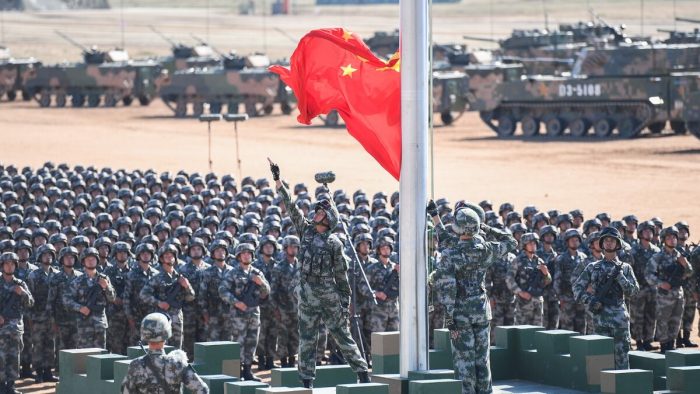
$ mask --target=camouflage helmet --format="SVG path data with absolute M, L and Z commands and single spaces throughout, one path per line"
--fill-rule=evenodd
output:
M 630 214 L 632 215 L 628 215 L 622 218 L 622 221 L 626 223 L 624 224 L 630 223 L 634 223 L 636 226 L 639 221 L 636 215 Z
M 257 246 L 259 241 L 257 235 L 253 233 L 242 233 L 238 238 L 239 242 L 242 244 L 246 243 L 252 245 L 255 249 Z
M 520 249 L 524 249 L 525 245 L 526 245 L 531 242 L 534 242 L 539 243 L 539 237 L 536 233 L 532 232 L 528 232 L 528 233 L 523 234 L 520 240 Z
M 78 259 L 79 255 L 78 251 L 75 247 L 71 246 L 67 246 L 63 248 L 59 252 L 58 256 L 58 260 L 61 265 L 63 264 L 64 257 L 68 255 L 70 255 L 74 256 L 76 260 Z
M 676 237 L 677 239 L 679 236 L 679 232 L 677 227 L 675 226 L 671 226 L 665 228 L 661 230 L 660 235 L 660 240 L 663 242 L 667 236 L 672 235 Z
M 569 224 L 573 225 L 573 216 L 569 213 L 562 213 L 564 214 L 559 214 L 556 218 L 555 222 L 556 226 L 560 226 L 561 224 L 565 222 L 569 222 Z
M 523 217 L 527 217 L 530 215 L 535 215 L 539 212 L 537 208 L 535 206 L 529 205 L 531 206 L 526 206 L 523 210 Z
M 597 232 L 598 231 L 602 229 L 602 222 L 598 219 L 596 218 L 592 218 L 594 219 L 589 219 L 584 222 L 583 227 L 583 232 L 585 233 L 589 233 L 591 229 L 591 227 L 596 227 L 598 228 Z
M 156 251 L 155 247 L 152 244 L 147 242 L 143 242 L 138 245 L 135 249 L 135 253 L 138 258 L 141 254 L 146 252 L 151 254 L 151 258 L 155 257 Z
M 587 236 L 585 241 L 589 248 L 600 239 L 601 233 L 601 231 L 597 231 L 591 233 Z
M 113 244 L 111 239 L 107 237 L 100 237 L 95 241 L 94 246 L 95 248 L 99 250 L 102 246 L 108 246 L 110 253 L 113 246 Z
M 288 235 L 283 238 L 282 243 L 283 248 L 286 248 L 290 246 L 295 246 L 299 247 L 300 245 L 300 240 L 297 236 L 293 235 Z
M 13 252 L 4 252 L 0 257 L 0 265 L 4 265 L 7 262 L 12 262 L 16 265 L 14 266 L 17 267 L 19 261 L 19 257 Z
M 87 247 L 89 248 L 85 248 L 81 253 L 79 259 L 81 263 L 88 257 L 91 256 L 96 257 L 94 258 L 99 259 L 99 255 L 98 250 L 92 247 Z
M 646 221 L 644 221 L 638 224 L 637 229 L 637 235 L 638 237 L 642 234 L 644 230 L 651 230 L 653 235 L 657 235 L 657 230 L 655 225 L 653 224 L 655 223 L 650 220 Z
M 556 227 L 552 225 L 546 225 L 541 228 L 539 232 L 539 237 L 543 239 L 545 235 L 550 234 L 551 234 L 556 237 L 557 233 L 558 232 Z
M 123 252 L 127 253 L 127 255 L 131 257 L 132 255 L 131 250 L 129 244 L 123 241 L 120 241 L 115 243 L 112 249 L 112 255 L 116 255 L 118 253 Z
M 513 234 L 519 233 L 524 234 L 528 232 L 527 228 L 524 224 L 520 223 L 514 223 L 509 227 L 509 231 Z
M 262 237 L 261 237 L 258 245 L 258 249 L 262 252 L 263 247 L 267 244 L 271 244 L 274 248 L 276 253 L 278 249 L 278 245 L 277 241 L 275 237 L 271 235 L 266 235 Z
M 39 247 L 36 252 L 37 260 L 40 262 L 42 255 L 46 253 L 50 253 L 55 261 L 57 255 L 55 247 L 52 244 L 48 243 Z
M 485 212 L 483 208 L 477 204 L 472 203 L 468 201 L 464 201 L 460 203 L 461 207 L 467 208 L 472 210 L 477 214 L 479 218 L 481 223 L 485 223 L 486 221 L 486 217 Z M 459 211 L 459 208 L 455 209 Z
M 579 239 L 579 241 L 583 241 L 582 240 L 581 234 L 578 229 L 574 228 L 570 228 L 564 232 L 564 234 L 563 238 L 565 243 L 567 243 L 571 238 L 575 238 L 575 237 Z
M 192 248 L 196 246 L 200 247 L 202 251 L 202 255 L 205 256 L 207 255 L 209 251 L 208 251 L 205 243 L 204 240 L 198 237 L 191 237 L 188 243 L 188 255 Z
M 389 237 L 379 237 L 376 243 L 376 248 L 378 251 L 381 247 L 385 246 L 389 246 L 392 252 L 394 251 L 394 240 Z
M 353 241 L 353 245 L 356 249 L 358 247 L 360 243 L 365 242 L 367 242 L 370 249 L 372 248 L 373 238 L 371 234 L 362 232 L 356 235 Z
M 499 215 L 501 215 L 504 211 L 508 210 L 509 211 L 513 211 L 514 209 L 514 208 L 513 204 L 512 204 L 508 202 L 501 204 L 498 211 Z
M 324 199 L 319 201 L 315 204 L 314 211 L 323 210 L 326 214 L 326 218 L 328 221 L 328 227 L 330 232 L 337 227 L 339 219 L 339 214 L 334 204 L 330 200 Z
M 679 231 L 684 230 L 690 235 L 690 229 L 688 223 L 684 221 L 679 221 L 674 225 Z
M 234 256 L 236 259 L 241 253 L 246 252 L 250 252 L 253 257 L 255 252 L 255 248 L 252 244 L 248 243 L 241 243 L 236 247 L 235 251 Z
M 622 239 L 620 233 L 616 228 L 612 227 L 608 227 L 604 229 L 599 233 L 598 245 L 603 250 L 603 243 L 605 238 L 613 238 L 617 240 L 617 246 L 616 250 L 620 250 L 622 247 Z
M 225 250 L 226 251 L 228 251 L 229 244 L 226 240 L 222 239 L 217 239 L 210 243 L 209 248 L 209 253 L 213 256 L 215 250 L 221 248 Z
M 141 342 L 166 342 L 172 335 L 172 326 L 170 320 L 165 314 L 156 312 L 157 313 L 151 313 L 144 317 L 141 324 Z
M 158 257 L 159 261 L 161 260 L 163 256 L 167 253 L 172 253 L 174 256 L 176 260 L 177 260 L 179 252 L 178 248 L 173 243 L 169 243 L 159 248 L 158 253 Z
M 452 230 L 455 234 L 460 235 L 474 235 L 478 233 L 481 224 L 481 220 L 478 214 L 474 210 L 465 207 L 457 211 L 455 217 L 455 221 L 452 225 Z

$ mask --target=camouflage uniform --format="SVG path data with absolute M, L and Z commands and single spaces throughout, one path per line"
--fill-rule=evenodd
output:
M 205 342 L 205 329 L 203 321 L 202 312 L 197 301 L 186 301 L 183 306 L 183 342 L 183 349 L 191 360 L 194 356 L 194 342 Z M 195 265 L 191 260 L 179 268 L 179 273 L 188 279 L 195 293 L 199 289 L 202 273 L 212 265 L 201 260 L 200 265 Z
M 221 283 L 226 276 L 233 268 L 224 262 L 223 268 L 219 268 L 216 264 L 212 264 L 209 268 L 202 272 L 197 295 L 197 301 L 202 314 L 208 317 L 208 323 L 205 325 L 207 341 L 230 341 L 232 336 L 231 328 L 231 324 L 228 320 L 229 312 L 229 308 L 228 304 L 224 303 L 219 295 L 219 287 Z
M 67 308 L 63 301 L 64 295 L 68 290 L 69 285 L 71 281 L 83 275 L 80 271 L 74 270 L 69 274 L 64 269 L 59 272 L 50 279 L 50 284 L 46 308 L 53 321 L 57 325 L 58 331 L 58 344 L 56 347 L 56 356 L 60 350 L 69 349 L 75 349 L 77 346 L 77 317 L 75 313 Z
M 115 262 L 114 264 L 109 266 L 104 272 L 108 277 L 115 291 L 115 300 L 107 305 L 108 328 L 107 329 L 107 348 L 111 353 L 126 355 L 127 348 L 130 344 L 130 334 L 127 316 L 125 312 L 124 303 L 126 291 L 127 278 L 130 272 L 130 268 L 127 261 L 120 268 L 119 263 Z
M 50 370 L 54 367 L 55 361 L 55 335 L 52 329 L 52 324 L 51 315 L 47 309 L 48 303 L 48 296 L 51 279 L 60 272 L 54 267 L 48 265 L 46 269 L 41 268 L 34 271 L 29 275 L 27 283 L 29 290 L 33 296 L 35 302 L 33 306 L 28 312 L 31 323 L 31 330 L 32 342 L 37 345 L 33 349 L 32 358 L 33 364 L 32 366 L 36 372 L 37 376 L 44 375 L 46 370 Z
M 492 315 L 490 335 L 492 344 L 495 340 L 495 327 L 500 326 L 509 326 L 514 324 L 515 300 L 514 294 L 511 292 L 506 283 L 506 278 L 509 268 L 516 257 L 513 253 L 509 253 L 504 256 L 496 258 L 492 265 L 489 266 L 486 273 L 485 284 L 490 303 Z
M 571 285 L 577 278 L 574 274 L 575 269 L 585 261 L 587 255 L 577 250 L 573 256 L 568 248 L 565 252 L 557 257 L 555 264 L 556 266 L 553 285 L 560 302 L 559 329 L 576 331 L 585 335 L 585 305 L 575 301 Z
M 399 327 L 399 311 L 398 294 L 382 300 L 377 299 L 377 304 L 372 306 L 372 313 L 370 321 L 370 328 L 371 332 L 377 332 L 398 331 Z M 371 287 L 375 292 L 382 291 L 385 293 L 392 291 L 398 293 L 398 288 L 392 289 L 388 289 L 389 283 L 389 277 L 393 271 L 397 271 L 397 264 L 387 261 L 387 264 L 378 261 L 367 267 L 366 273 Z
M 581 261 L 572 273 L 572 277 L 574 282 L 580 275 L 585 269 L 588 265 L 596 262 L 602 259 L 602 255 L 597 259 L 590 251 L 591 255 L 587 256 L 585 260 Z M 595 323 L 594 314 L 584 306 L 585 312 L 585 335 L 592 335 L 595 331 Z
M 276 309 L 279 313 L 279 324 L 277 350 L 277 356 L 285 362 L 285 358 L 292 358 L 297 354 L 299 343 L 298 320 L 298 301 L 294 293 L 294 289 L 298 286 L 298 262 L 296 259 L 290 263 L 286 258 L 275 266 L 272 272 L 271 293 L 271 301 Z
M 497 229 L 486 227 L 486 234 L 494 238 L 494 242 L 485 241 L 480 235 L 474 235 L 472 239 L 459 241 L 455 246 L 447 249 L 442 253 L 441 262 L 437 267 L 436 284 L 441 298 L 441 302 L 446 308 L 447 327 L 452 331 L 456 331 L 460 334 L 456 339 L 452 339 L 453 358 L 457 379 L 462 380 L 462 393 L 488 393 L 492 392 L 489 353 L 489 322 L 491 318 L 491 311 L 484 283 L 487 269 L 493 264 L 495 259 L 505 259 L 506 254 L 516 248 L 516 240 L 509 234 Z M 462 209 L 458 211 L 456 219 L 459 223 Z M 437 227 L 443 227 L 441 222 Z
M 650 243 L 648 248 L 643 247 L 642 242 L 635 244 L 632 250 L 633 261 L 632 265 L 634 273 L 640 287 L 639 293 L 630 298 L 630 308 L 631 330 L 632 338 L 636 341 L 638 345 L 642 342 L 647 342 L 651 343 L 654 339 L 655 334 L 656 316 L 656 309 L 657 287 L 648 283 L 645 276 L 646 269 L 654 255 L 661 251 L 658 247 Z
M 140 336 L 138 330 L 138 324 L 146 315 L 155 309 L 149 304 L 143 301 L 140 297 L 141 290 L 152 278 L 158 275 L 158 270 L 149 266 L 145 271 L 139 262 L 134 269 L 133 267 L 127 276 L 127 280 L 124 292 L 124 311 L 128 320 L 135 323 L 135 326 L 129 328 L 131 338 L 129 342 L 130 345 L 136 345 L 139 341 Z
M 511 264 L 507 273 L 506 280 L 508 287 L 516 296 L 515 323 L 521 325 L 526 324 L 540 326 L 542 325 L 543 310 L 543 295 L 544 289 L 548 284 L 552 282 L 551 273 L 546 276 L 539 273 L 539 266 L 545 264 L 544 261 L 535 255 L 530 260 L 525 252 L 521 252 Z M 531 294 L 530 300 L 526 300 L 517 294 L 521 291 L 525 291 Z M 530 279 L 537 276 L 537 280 Z
M 69 285 L 66 292 L 63 295 L 63 302 L 67 309 L 72 311 L 77 314 L 77 348 L 106 348 L 106 332 L 108 325 L 107 317 L 105 311 L 108 304 L 114 301 L 115 297 L 115 293 L 114 289 L 106 275 L 96 272 L 95 276 L 91 278 L 88 274 L 83 275 L 74 279 Z M 93 286 L 100 286 L 99 279 L 104 279 L 108 282 L 106 288 L 95 288 L 99 293 L 95 298 L 94 307 L 88 306 L 91 291 L 94 292 Z M 89 315 L 86 316 L 79 312 L 82 306 L 87 306 L 90 310 Z
M 595 334 L 612 337 L 614 341 L 615 369 L 629 369 L 628 353 L 630 349 L 629 316 L 624 301 L 624 296 L 633 296 L 639 289 L 632 268 L 626 263 L 621 262 L 616 258 L 612 261 L 604 259 L 588 265 L 572 286 L 577 301 L 590 305 L 598 291 L 615 269 L 616 265 L 621 265 L 621 269 L 610 292 L 611 301 L 603 305 L 602 312 L 595 314 Z M 592 294 L 587 290 L 590 285 L 592 289 Z
M 23 318 L 24 320 L 24 324 L 28 329 L 23 331 L 23 346 L 21 354 L 21 363 L 22 369 L 21 376 L 31 377 L 31 370 L 33 346 L 31 326 L 29 318 L 29 314 L 25 314 Z M 26 283 L 30 273 L 38 269 L 38 266 L 27 261 L 20 261 L 14 276 Z
M 369 352 L 371 341 L 371 319 L 374 302 L 374 297 L 366 283 L 359 268 L 351 259 L 348 271 L 348 278 L 350 282 L 351 288 L 356 290 L 354 294 L 355 298 L 355 306 L 359 311 L 352 311 L 359 316 L 358 322 L 362 336 L 362 341 L 364 345 L 366 354 L 371 353 Z M 358 255 L 358 258 L 366 275 L 367 268 L 372 264 L 377 263 L 376 259 L 370 256 L 362 257 Z M 359 343 L 354 327 L 351 332 L 356 343 Z
M 14 381 L 19 378 L 20 355 L 23 345 L 23 339 L 24 327 L 23 316 L 34 304 L 34 300 L 25 282 L 19 278 L 13 277 L 8 279 L 4 274 L 0 276 L 0 298 L 4 306 L 14 302 L 16 306 L 11 313 L 17 316 L 13 316 L 8 313 L 3 316 L 4 323 L 0 327 L 0 384 L 3 389 L 6 389 L 8 393 L 13 393 Z M 15 286 L 19 286 L 26 292 L 21 295 L 16 294 L 14 290 Z
M 193 301 L 195 298 L 195 293 L 193 287 L 184 288 L 178 282 L 179 274 L 174 268 L 171 274 L 163 271 L 151 278 L 143 287 L 139 295 L 142 302 L 160 312 L 166 314 L 170 317 L 173 330 L 173 335 L 166 343 L 178 349 L 182 349 L 183 321 L 183 315 L 182 306 L 187 301 Z M 171 298 L 169 302 L 167 298 L 167 292 L 173 286 L 179 286 L 181 290 L 177 292 L 175 298 Z M 172 303 L 167 311 L 159 309 L 158 302 Z
M 551 283 L 545 287 L 543 298 L 543 320 L 544 326 L 547 330 L 551 330 L 559 328 L 560 314 L 560 308 L 559 299 L 553 283 Z M 556 260 L 557 254 L 553 248 L 547 251 L 541 245 L 536 254 L 545 262 L 551 275 L 556 276 L 557 270 Z
M 679 337 L 679 341 L 687 347 L 694 347 L 690 340 L 690 335 L 695 317 L 695 311 L 698 306 L 698 304 L 695 298 L 698 292 L 697 285 L 697 279 L 693 276 L 688 278 L 683 282 L 684 298 L 684 308 L 682 318 L 682 324 L 681 328 L 685 339 L 683 342 Z M 676 247 L 679 251 L 687 260 L 690 264 L 692 250 L 687 246 L 680 246 Z
M 260 332 L 258 344 L 256 352 L 259 361 L 264 363 L 262 367 L 269 369 L 273 367 L 273 360 L 277 352 L 276 348 L 277 342 L 276 321 L 275 319 L 276 313 L 274 304 L 270 302 L 269 297 L 260 302 Z M 262 272 L 267 282 L 271 283 L 272 271 L 276 263 L 275 259 L 272 256 L 266 264 L 261 255 L 252 265 Z

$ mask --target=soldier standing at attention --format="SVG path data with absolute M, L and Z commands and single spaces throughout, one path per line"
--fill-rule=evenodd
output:
M 347 274 L 349 258 L 343 253 L 343 244 L 334 232 L 339 220 L 339 213 L 329 200 L 321 200 L 316 203 L 313 220 L 306 219 L 293 203 L 287 189 L 280 180 L 280 167 L 270 161 L 270 167 L 279 194 L 288 209 L 293 223 L 301 240 L 300 255 L 300 283 L 296 290 L 299 301 L 299 330 L 300 336 L 299 359 L 299 374 L 305 388 L 312 388 L 315 375 L 315 358 L 319 327 L 321 320 L 325 324 L 347 362 L 358 375 L 360 383 L 369 383 L 368 366 L 351 335 L 349 328 L 349 311 L 351 292 Z
M 478 215 L 472 209 L 462 208 L 455 213 L 455 221 L 452 225 L 452 231 L 459 236 L 459 242 L 443 251 L 435 276 L 435 283 L 441 302 L 446 308 L 446 326 L 450 331 L 454 364 L 458 379 L 462 380 L 462 394 L 491 393 L 492 387 L 489 356 L 489 323 L 491 319 L 491 310 L 484 283 L 487 269 L 496 259 L 503 258 L 517 246 L 516 240 L 508 233 L 482 224 Z M 480 229 L 495 241 L 486 241 L 479 233 Z M 431 216 L 436 217 L 434 209 L 428 209 Z M 431 200 L 429 207 L 434 206 Z
M 377 242 L 377 261 L 373 263 L 366 268 L 366 274 L 371 287 L 374 291 L 377 303 L 371 305 L 372 309 L 370 321 L 370 328 L 371 332 L 378 332 L 397 331 L 399 328 L 399 278 L 400 266 L 390 261 L 390 257 L 394 247 L 393 242 L 390 237 L 382 237 Z
M 228 272 L 232 270 L 231 266 L 227 264 L 229 244 L 224 239 L 219 239 L 212 242 L 209 246 L 209 252 L 212 263 L 202 274 L 197 295 L 197 301 L 202 312 L 206 334 L 207 341 L 231 341 L 231 336 L 230 323 L 227 317 L 229 313 L 228 305 L 224 303 L 219 295 L 219 287 Z M 202 242 L 200 238 L 193 238 L 197 243 Z
M 697 279 L 690 277 L 683 282 L 684 296 L 684 309 L 682 317 L 682 338 L 680 331 L 676 342 L 678 347 L 697 347 L 699 346 L 691 341 L 692 325 L 695 319 L 695 311 L 698 306 L 697 301 L 699 295 L 697 287 Z M 692 250 L 691 246 L 687 244 L 688 239 L 690 235 L 689 230 L 689 225 L 683 221 L 679 221 L 675 225 L 679 232 L 679 239 L 677 247 L 679 251 L 686 259 L 690 260 Z
M 258 371 L 275 368 L 274 362 L 274 358 L 276 354 L 277 334 L 276 335 L 275 306 L 270 302 L 269 297 L 261 301 L 260 308 L 261 316 L 259 342 L 256 350 L 259 362 Z M 278 245 L 275 237 L 271 235 L 265 235 L 260 240 L 258 252 L 258 259 L 253 262 L 253 266 L 261 271 L 265 277 L 266 281 L 270 284 L 272 271 L 276 263 L 275 257 Z
M 137 325 L 153 308 L 141 300 L 140 293 L 143 288 L 150 279 L 158 275 L 158 271 L 154 268 L 150 264 L 155 254 L 155 248 L 150 243 L 142 243 L 136 247 L 135 252 L 138 263 L 128 274 L 124 294 L 124 311 L 126 315 L 130 333 L 130 344 L 134 345 L 139 342 L 140 335 Z
M 149 344 L 145 355 L 134 360 L 130 363 L 128 371 L 121 384 L 121 394 L 169 394 L 180 393 L 183 385 L 193 394 L 209 394 L 209 389 L 199 376 L 188 364 L 187 355 L 181 350 L 175 350 L 166 355 L 163 349 L 166 341 L 172 336 L 172 328 L 167 316 L 161 313 L 151 313 L 144 318 L 141 327 L 141 341 Z
M 62 266 L 62 270 L 50 279 L 49 290 L 46 308 L 53 321 L 56 326 L 54 329 L 58 334 L 58 343 L 56 347 L 56 354 L 59 350 L 76 348 L 76 340 L 77 326 L 76 315 L 66 307 L 63 301 L 64 297 L 64 293 L 68 291 L 68 286 L 73 279 L 82 276 L 83 273 L 74 269 L 74 266 L 78 258 L 78 253 L 76 248 L 71 246 L 66 246 L 60 250 L 58 257 L 59 264 Z
M 272 271 L 271 300 L 279 314 L 277 318 L 279 322 L 278 345 L 277 349 L 282 368 L 292 367 L 296 366 L 296 354 L 299 344 L 298 321 L 298 303 L 294 290 L 298 284 L 298 262 L 297 258 L 300 243 L 299 238 L 293 235 L 287 235 L 282 242 L 282 246 L 285 258 L 276 265 Z
M 555 263 L 554 287 L 560 302 L 560 306 L 559 329 L 576 331 L 581 334 L 585 334 L 585 307 L 580 303 L 575 301 L 572 289 L 572 283 L 578 278 L 573 274 L 578 266 L 586 259 L 586 255 L 579 251 L 582 239 L 579 230 L 575 228 L 571 228 L 565 232 L 563 239 L 567 250 L 558 256 Z
M 650 263 L 651 258 L 661 250 L 651 242 L 655 236 L 656 228 L 652 221 L 646 221 L 639 224 L 637 231 L 638 242 L 633 245 L 631 254 L 633 259 L 632 266 L 640 288 L 639 292 L 631 298 L 630 307 L 631 330 L 632 338 L 636 341 L 637 350 L 644 351 L 656 350 L 652 344 L 655 336 L 657 286 L 648 284 L 645 274 L 646 268 Z
M 537 254 L 546 264 L 551 275 L 556 276 L 556 264 L 557 252 L 552 248 L 557 237 L 557 230 L 555 226 L 551 225 L 543 225 L 539 230 L 539 236 L 541 241 L 541 245 L 538 249 Z M 553 283 L 545 287 L 543 298 L 543 320 L 544 326 L 548 331 L 559 328 L 560 312 L 560 307 L 558 295 L 553 285 Z
M 625 296 L 634 296 L 639 290 L 639 286 L 630 265 L 619 260 L 617 253 L 622 247 L 622 239 L 618 231 L 611 226 L 601 231 L 598 243 L 603 250 L 604 258 L 587 266 L 573 284 L 573 292 L 576 300 L 585 304 L 594 315 L 595 329 L 595 334 L 612 337 L 614 342 L 615 369 L 629 369 L 630 331 L 629 315 L 624 300 Z
M 113 263 L 108 266 L 104 272 L 108 277 L 115 290 L 115 298 L 113 302 L 108 305 L 107 310 L 108 321 L 107 338 L 107 349 L 116 354 L 126 354 L 130 339 L 130 334 L 128 326 L 128 320 L 124 310 L 125 289 L 130 269 L 129 262 L 131 255 L 130 246 L 124 242 L 116 242 L 111 252 L 113 256 Z
M 516 295 L 515 323 L 520 325 L 524 324 L 541 326 L 543 315 L 543 298 L 544 288 L 552 282 L 552 278 L 544 261 L 536 255 L 539 237 L 536 233 L 526 233 L 521 237 L 520 244 L 521 251 L 509 268 L 506 278 L 507 287 Z
M 190 360 L 194 358 L 194 344 L 205 340 L 205 329 L 201 310 L 198 303 L 194 301 L 188 301 L 183 304 L 183 332 L 184 330 L 183 347 Z M 188 254 L 187 262 L 183 265 L 178 267 L 181 275 L 187 278 L 195 292 L 197 293 L 203 272 L 210 267 L 210 264 L 204 261 L 207 251 L 203 244 L 197 243 L 189 245 Z M 194 295 L 199 299 L 199 294 Z M 199 240 L 199 238 L 194 239 Z

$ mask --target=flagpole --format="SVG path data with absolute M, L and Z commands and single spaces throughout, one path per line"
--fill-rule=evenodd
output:
M 428 369 L 427 302 L 426 291 L 427 278 L 426 267 L 426 244 L 425 239 L 428 168 L 429 126 L 429 82 L 431 78 L 429 58 L 429 0 L 400 0 L 401 66 L 401 113 L 402 135 L 402 159 L 400 183 L 400 260 L 402 268 L 400 286 L 400 376 L 407 377 L 409 371 Z

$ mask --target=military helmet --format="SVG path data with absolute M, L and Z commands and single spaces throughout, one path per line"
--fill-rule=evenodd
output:
M 671 226 L 665 228 L 661 230 L 660 235 L 660 241 L 664 241 L 667 236 L 672 235 L 676 237 L 677 239 L 679 236 L 679 232 L 677 227 L 675 226 Z
M 376 248 L 378 251 L 381 247 L 385 246 L 389 246 L 393 253 L 394 247 L 394 242 L 391 238 L 387 237 L 379 237 L 376 243 Z
M 79 236 L 76 236 L 71 240 L 70 245 L 75 247 L 82 246 L 86 248 L 89 247 L 90 242 L 88 238 L 87 237 L 82 235 L 77 235 Z
M 288 235 L 283 238 L 282 243 L 283 248 L 286 248 L 290 246 L 300 246 L 300 241 L 298 237 L 294 235 Z
M 50 253 L 55 261 L 57 255 L 55 247 L 52 244 L 48 243 L 39 247 L 36 252 L 37 260 L 40 260 L 42 255 L 46 253 Z
M 581 234 L 578 229 L 574 228 L 570 228 L 564 232 L 564 234 L 563 238 L 565 243 L 570 239 L 576 237 L 581 241 L 582 239 Z
M 63 248 L 59 251 L 58 257 L 58 261 L 62 264 L 63 264 L 63 260 L 65 256 L 70 255 L 74 256 L 76 260 L 78 259 L 79 255 L 78 251 L 75 247 L 71 246 L 67 246 Z
M 269 244 L 273 245 L 275 249 L 276 252 L 278 248 L 278 244 L 277 241 L 275 237 L 271 235 L 266 235 L 262 237 L 261 236 L 259 243 L 258 248 L 261 252 L 264 245 Z
M 507 202 L 500 205 L 498 213 L 499 213 L 500 216 L 504 211 L 513 211 L 514 209 L 514 208 L 513 204 Z
M 25 239 L 20 239 L 22 240 L 17 241 L 15 245 L 15 252 L 25 249 L 29 250 L 31 254 L 32 249 L 32 245 L 29 241 Z
M 474 235 L 478 233 L 481 224 L 481 220 L 478 214 L 473 210 L 465 207 L 457 211 L 455 217 L 455 221 L 452 225 L 452 231 L 458 235 Z
M 596 242 L 600 239 L 601 232 L 600 231 L 596 231 L 589 234 L 586 238 L 586 244 L 587 244 L 589 248 Z
M 4 265 L 4 263 L 9 262 L 14 262 L 16 268 L 17 266 L 19 261 L 19 257 L 13 252 L 4 252 L 0 257 L 0 264 Z
M 225 251 L 229 251 L 228 250 L 229 243 L 226 240 L 222 239 L 217 239 L 210 243 L 209 248 L 209 253 L 213 256 L 215 250 L 221 248 L 225 250 Z
M 79 260 L 82 262 L 89 256 L 93 256 L 97 259 L 99 259 L 99 255 L 98 250 L 92 247 L 87 247 L 89 248 L 86 248 L 81 252 Z
M 600 220 L 596 218 L 592 218 L 594 219 L 589 219 L 584 222 L 583 227 L 583 232 L 585 233 L 589 233 L 591 229 L 591 227 L 597 227 L 599 232 L 602 228 L 602 224 Z
M 155 246 L 152 244 L 147 242 L 143 242 L 136 246 L 135 253 L 138 258 L 142 253 L 147 252 L 151 254 L 151 258 L 155 257 L 156 251 Z
M 98 251 L 100 247 L 104 246 L 108 246 L 110 250 L 110 252 L 113 246 L 112 241 L 110 238 L 106 237 L 100 237 L 95 241 L 94 246 Z
M 656 226 L 653 224 L 655 223 L 650 220 L 646 221 L 644 221 L 638 224 L 637 229 L 637 235 L 640 236 L 644 230 L 648 229 L 651 230 L 653 235 L 657 234 Z
M 65 234 L 61 233 L 57 233 L 52 235 L 51 235 L 48 241 L 48 243 L 52 244 L 52 245 L 60 242 L 64 244 L 65 246 L 68 242 L 68 240 Z
M 159 248 L 158 253 L 158 257 L 159 261 L 166 253 L 172 253 L 174 256 L 176 260 L 177 260 L 179 252 L 178 248 L 173 243 L 169 243 Z
M 486 217 L 484 209 L 480 206 L 476 204 L 472 203 L 468 201 L 463 201 L 460 205 L 465 208 L 467 208 L 473 210 L 478 216 L 482 224 L 486 222 Z M 458 210 L 458 208 L 455 209 Z
M 238 239 L 241 244 L 247 243 L 252 245 L 255 249 L 257 247 L 259 240 L 258 242 L 258 237 L 256 234 L 252 233 L 242 233 L 238 238 Z
M 569 222 L 572 226 L 573 224 L 573 216 L 569 213 L 565 213 L 563 214 L 559 214 L 556 218 L 555 224 L 558 226 L 565 222 Z
M 250 252 L 253 256 L 255 252 L 255 248 L 252 244 L 248 243 L 240 243 L 236 248 L 234 254 L 237 259 L 239 255 L 244 252 Z
M 330 200 L 324 199 L 318 201 L 315 206 L 315 211 L 322 209 L 326 214 L 326 219 L 328 220 L 328 224 L 329 230 L 333 230 L 337 227 L 339 220 L 339 214 L 334 204 Z
M 519 233 L 523 234 L 528 232 L 527 228 L 524 224 L 520 223 L 514 223 L 509 227 L 509 231 L 513 234 Z
M 356 249 L 361 242 L 367 242 L 370 249 L 372 248 L 373 238 L 371 234 L 362 232 L 356 235 L 353 241 L 353 245 Z
M 596 218 L 598 219 L 602 222 L 605 221 L 609 222 L 612 220 L 610 215 L 608 213 L 604 212 L 596 214 Z
M 121 252 L 125 252 L 130 256 L 132 255 L 131 252 L 129 244 L 125 242 L 121 241 L 115 243 L 112 249 L 112 254 L 115 255 Z
M 532 232 L 528 232 L 528 233 L 523 234 L 520 240 L 520 249 L 524 249 L 527 244 L 531 242 L 534 242 L 539 243 L 539 237 L 536 233 Z
M 141 342 L 166 342 L 172 335 L 172 326 L 170 320 L 165 314 L 156 312 L 157 313 L 151 313 L 144 317 L 141 324 Z
M 556 227 L 552 225 L 545 225 L 540 229 L 539 234 L 540 238 L 544 238 L 545 235 L 550 234 L 554 235 L 556 238 L 557 232 L 558 232 Z
M 532 221 L 535 225 L 536 224 L 541 221 L 545 222 L 545 225 L 548 225 L 550 222 L 550 217 L 547 212 L 539 212 L 533 217 Z
M 510 211 L 506 216 L 506 224 L 507 224 L 512 221 L 516 221 L 516 222 L 520 223 L 522 219 L 522 217 L 519 212 L 514 211 Z
M 523 217 L 527 217 L 530 215 L 535 215 L 538 213 L 538 209 L 534 206 L 530 205 L 531 206 L 526 206 L 523 210 Z
M 688 223 L 684 221 L 679 221 L 674 225 L 679 231 L 684 230 L 690 235 L 690 231 Z
M 208 252 L 206 245 L 203 239 L 202 239 L 198 237 L 192 237 L 189 239 L 188 246 L 189 250 L 196 246 L 200 247 L 202 250 L 203 256 L 206 256 Z
M 628 215 L 624 217 L 623 216 L 622 221 L 626 223 L 632 223 L 632 221 L 636 225 L 639 221 L 636 215 Z
M 621 236 L 619 232 L 616 228 L 612 227 L 607 227 L 600 232 L 600 236 L 598 240 L 598 244 L 601 249 L 603 249 L 603 242 L 605 238 L 611 237 L 617 239 L 617 246 L 616 250 L 620 250 L 622 247 L 622 240 Z

